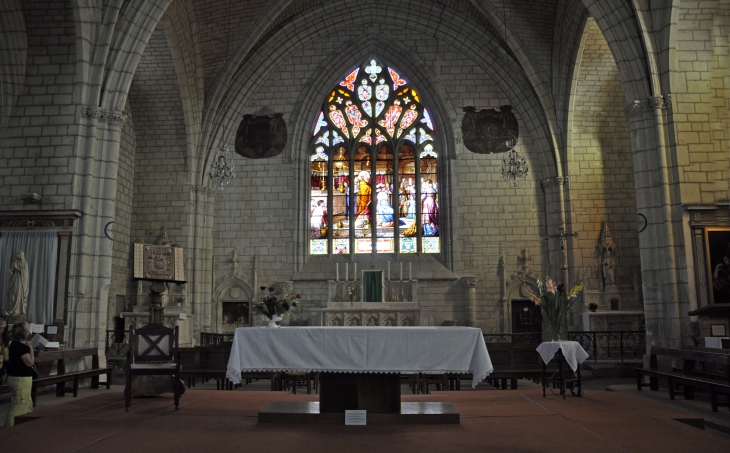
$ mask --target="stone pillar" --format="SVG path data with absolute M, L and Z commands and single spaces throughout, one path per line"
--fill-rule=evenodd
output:
M 637 211 L 647 218 L 647 226 L 639 235 L 646 331 L 646 346 L 684 347 L 691 320 L 686 314 L 689 310 L 689 294 L 686 276 L 686 256 L 683 243 L 682 210 L 678 191 L 679 185 L 675 167 L 669 166 L 667 137 L 672 138 L 668 118 L 671 114 L 671 97 L 656 96 L 646 101 L 637 100 L 627 105 L 624 110 L 630 122 L 634 167 Z
M 476 293 L 476 289 L 478 282 L 478 278 L 474 276 L 464 276 L 462 279 L 462 283 L 465 289 L 465 325 L 471 327 L 476 327 L 477 298 Z
M 66 340 L 70 348 L 94 347 L 103 348 L 107 319 L 108 295 L 111 282 L 112 258 L 112 242 L 104 233 L 104 226 L 114 218 L 116 199 L 116 183 L 122 127 L 127 117 L 121 112 L 106 111 L 98 107 L 81 107 L 80 116 L 79 165 L 83 170 L 74 185 L 74 193 L 82 213 L 72 245 L 74 263 L 70 271 L 69 303 L 67 309 L 69 320 Z

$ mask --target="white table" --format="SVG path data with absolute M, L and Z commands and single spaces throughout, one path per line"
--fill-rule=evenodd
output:
M 558 372 L 559 376 L 554 380 L 560 384 L 561 394 L 565 399 L 566 387 L 566 381 L 563 366 L 565 362 L 576 373 L 577 379 L 571 380 L 578 384 L 577 395 L 582 397 L 582 385 L 580 373 L 580 364 L 584 362 L 589 356 L 579 343 L 574 341 L 552 341 L 541 343 L 536 349 L 543 361 L 543 396 L 546 397 L 546 386 L 548 380 L 546 374 L 547 364 L 553 360 L 557 361 L 559 368 Z
M 242 372 L 320 372 L 320 409 L 324 412 L 341 412 L 352 409 L 362 409 L 362 405 L 344 408 L 334 403 L 339 400 L 363 401 L 363 391 L 384 393 L 391 400 L 386 406 L 393 409 L 396 397 L 400 412 L 400 375 L 423 372 L 473 374 L 472 387 L 476 385 L 494 370 L 480 329 L 465 327 L 284 327 L 280 328 L 238 328 L 235 332 L 227 373 L 228 379 L 240 384 Z

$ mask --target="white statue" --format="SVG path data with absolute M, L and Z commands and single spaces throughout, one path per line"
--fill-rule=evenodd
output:
M 27 300 L 29 289 L 29 277 L 28 266 L 23 251 L 18 251 L 16 255 L 16 259 L 11 265 L 9 273 L 9 283 L 7 293 L 7 297 L 10 307 L 9 314 L 23 314 L 27 313 Z
M 611 254 L 611 250 L 606 250 L 602 264 L 603 270 L 604 282 L 605 286 L 615 285 L 615 262 Z

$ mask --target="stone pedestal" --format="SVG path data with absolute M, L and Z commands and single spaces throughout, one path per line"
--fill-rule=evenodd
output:
M 465 289 L 465 325 L 469 327 L 475 327 L 477 322 L 476 321 L 477 302 L 476 293 L 476 287 L 478 283 L 478 278 L 474 276 L 464 276 L 462 279 L 462 283 Z

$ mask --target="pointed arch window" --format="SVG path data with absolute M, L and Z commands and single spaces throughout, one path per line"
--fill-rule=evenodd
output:
M 345 76 L 328 94 L 315 123 L 310 151 L 311 174 L 310 195 L 310 255 L 384 253 L 441 253 L 439 220 L 439 169 L 440 146 L 434 139 L 434 126 L 428 110 L 422 103 L 418 90 L 396 71 L 373 59 Z

